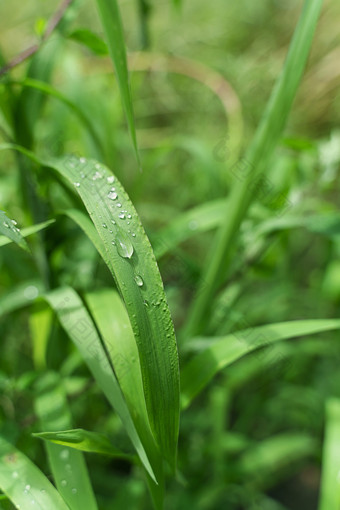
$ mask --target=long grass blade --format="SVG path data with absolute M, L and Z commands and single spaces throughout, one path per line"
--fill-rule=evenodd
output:
M 151 246 L 147 238 L 136 211 L 118 180 L 103 166 L 95 162 L 66 157 L 60 160 L 53 160 L 47 164 L 55 169 L 74 185 L 89 213 L 107 253 L 106 260 L 125 303 L 138 348 L 141 367 L 146 405 L 152 430 L 164 456 L 174 468 L 175 463 L 179 422 L 179 373 L 177 347 L 172 320 L 166 300 L 163 285 Z
M 82 510 L 85 508 L 89 510 L 96 510 L 98 509 L 84 458 L 82 453 L 73 449 L 63 447 L 59 445 L 46 442 L 45 444 L 48 455 L 49 461 L 55 482 L 59 492 L 70 508 L 72 510 Z M 52 373 L 48 373 L 41 378 L 36 385 L 37 395 L 35 402 L 35 407 L 39 420 L 41 428 L 51 431 L 71 427 L 71 416 L 69 411 L 65 393 L 59 375 Z
M 244 158 L 232 169 L 237 181 L 225 205 L 225 221 L 218 232 L 209 257 L 208 262 L 202 275 L 202 281 L 195 300 L 193 303 L 183 335 L 183 339 L 192 337 L 200 333 L 204 328 L 206 315 L 211 306 L 215 292 L 224 280 L 237 233 L 240 225 L 246 214 L 252 200 L 256 194 L 254 190 L 270 159 L 283 131 L 284 127 L 305 68 L 313 37 L 322 6 L 322 0 L 305 0 L 303 11 L 293 37 L 283 71 L 279 77 L 254 138 Z
M 106 251 L 105 262 L 107 263 L 125 303 L 138 348 L 142 374 L 144 394 L 151 427 L 162 453 L 175 470 L 179 425 L 179 366 L 176 340 L 172 320 L 165 296 L 163 284 L 152 248 L 135 209 L 122 186 L 106 167 L 94 161 L 72 156 L 44 161 L 40 160 L 31 152 L 20 146 L 12 144 L 2 144 L 0 150 L 12 149 L 20 152 L 39 164 L 52 168 L 74 186 L 89 213 Z M 101 244 L 96 248 L 101 250 Z
M 323 452 L 321 488 L 319 506 L 319 510 L 338 510 L 340 506 L 340 485 L 339 481 L 340 465 L 340 400 L 336 398 L 331 398 L 326 403 L 326 427 Z
M 307 335 L 319 333 L 340 328 L 340 320 L 321 320 L 308 320 L 294 321 L 272 324 L 239 331 L 221 338 L 210 339 L 212 344 L 197 355 L 182 368 L 181 375 L 182 408 L 186 408 L 197 394 L 202 391 L 215 375 L 224 368 L 249 353 L 261 347 L 268 346 L 275 342 L 282 340 L 301 337 Z
M 139 163 L 139 158 L 137 141 L 133 107 L 129 76 L 127 64 L 126 50 L 125 46 L 123 28 L 117 0 L 96 0 L 103 27 L 105 32 L 111 58 L 113 62 L 127 120 L 133 145 L 138 163 Z
M 120 388 L 99 337 L 95 326 L 91 318 L 79 297 L 73 289 L 69 288 L 62 288 L 49 293 L 46 297 L 46 299 L 56 314 L 62 326 L 78 349 L 93 375 L 97 383 L 112 406 L 120 417 L 142 463 L 155 481 L 155 475 L 152 469 L 144 448 L 139 437 L 126 404 Z
M 70 510 L 68 506 L 63 500 L 55 488 L 41 471 L 35 466 L 31 460 L 18 450 L 4 438 L 0 436 L 0 488 L 13 503 L 16 507 L 24 510 L 33 507 L 52 510 Z

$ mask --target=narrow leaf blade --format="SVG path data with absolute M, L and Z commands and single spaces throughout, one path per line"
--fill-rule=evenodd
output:
M 187 407 L 195 396 L 209 383 L 216 373 L 255 349 L 269 345 L 280 340 L 289 339 L 336 329 L 340 329 L 340 320 L 309 320 L 293 321 L 273 324 L 240 331 L 234 333 L 218 339 L 214 338 L 211 345 L 197 355 L 185 365 L 181 373 L 182 389 L 182 407 Z

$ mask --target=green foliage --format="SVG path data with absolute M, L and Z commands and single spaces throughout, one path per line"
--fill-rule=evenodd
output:
M 338 172 L 340 161 L 338 122 L 340 107 L 334 92 L 338 78 L 336 67 L 337 3 L 320 17 L 322 0 L 306 0 L 302 10 L 293 2 L 194 2 L 141 0 L 136 3 L 101 0 L 84 5 L 79 1 L 64 4 L 51 18 L 47 4 L 25 6 L 32 19 L 19 34 L 14 5 L 0 5 L 0 23 L 4 39 L 0 60 L 2 67 L 17 45 L 25 49 L 28 29 L 38 43 L 0 71 L 0 207 L 0 273 L 0 334 L 2 341 L 0 376 L 0 509 L 27 508 L 113 510 L 129 507 L 138 510 L 184 508 L 247 510 L 316 509 L 323 440 L 320 510 L 338 507 L 339 341 L 339 250 Z M 141 149 L 143 172 L 135 171 L 138 162 Z M 315 46 L 308 64 L 315 32 Z

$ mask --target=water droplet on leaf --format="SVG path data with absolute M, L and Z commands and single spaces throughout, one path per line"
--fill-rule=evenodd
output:
M 142 277 L 140 275 L 136 275 L 134 278 L 134 279 L 136 283 L 139 287 L 142 287 L 144 283 Z
M 117 236 L 116 239 L 117 250 L 119 255 L 124 258 L 131 258 L 133 254 L 134 249 L 132 244 L 126 233 L 122 231 L 120 231 Z

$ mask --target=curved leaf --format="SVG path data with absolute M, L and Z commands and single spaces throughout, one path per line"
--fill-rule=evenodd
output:
M 2 211 L 0 211 L 0 232 L 5 238 L 5 242 L 2 243 L 5 244 L 12 242 L 15 242 L 19 246 L 25 250 L 29 251 L 28 245 L 19 230 L 16 226 L 16 222 L 8 218 L 6 214 Z M 0 247 L 1 245 L 1 237 L 0 239 Z
M 155 480 L 155 476 L 143 446 L 136 430 L 113 370 L 110 364 L 97 332 L 97 330 L 90 316 L 76 292 L 70 288 L 60 288 L 46 295 L 45 298 L 55 312 L 63 328 L 77 347 L 99 386 L 112 406 L 120 417 L 142 463 L 152 478 Z
M 197 355 L 185 366 L 181 372 L 182 402 L 182 407 L 187 407 L 191 401 L 211 380 L 219 371 L 255 349 L 266 346 L 278 341 L 307 335 L 340 328 L 340 320 L 321 320 L 308 320 L 294 321 L 272 324 L 239 331 L 221 338 L 215 338 L 211 339 L 211 345 Z
M 26 509 L 35 507 L 37 508 L 53 510 L 70 510 L 68 506 L 63 500 L 55 488 L 41 471 L 28 458 L 5 439 L 0 436 L 0 488 L 14 504 L 18 508 Z
M 87 431 L 83 429 L 74 429 L 70 430 L 63 430 L 51 432 L 46 432 L 34 433 L 33 436 L 55 444 L 68 447 L 77 450 L 90 453 L 96 453 L 122 459 L 133 460 L 133 456 L 127 454 L 114 447 L 106 436 L 103 434 Z
M 114 277 L 117 286 L 124 300 L 138 347 L 146 405 L 152 430 L 164 456 L 174 468 L 175 464 L 179 421 L 179 373 L 177 347 L 172 320 L 166 300 L 162 281 L 151 246 L 133 206 L 121 185 L 108 169 L 92 160 L 78 159 L 74 157 L 65 158 L 49 161 L 46 165 L 55 169 L 72 183 L 83 201 L 101 239 L 105 246 L 106 255 L 105 260 Z
M 23 238 L 27 237 L 47 228 L 54 223 L 55 223 L 55 219 L 51 219 L 44 222 L 27 227 L 22 229 L 20 233 L 22 237 Z M 12 243 L 10 242 L 15 242 L 13 239 L 8 237 L 0 236 L 0 247 Z

